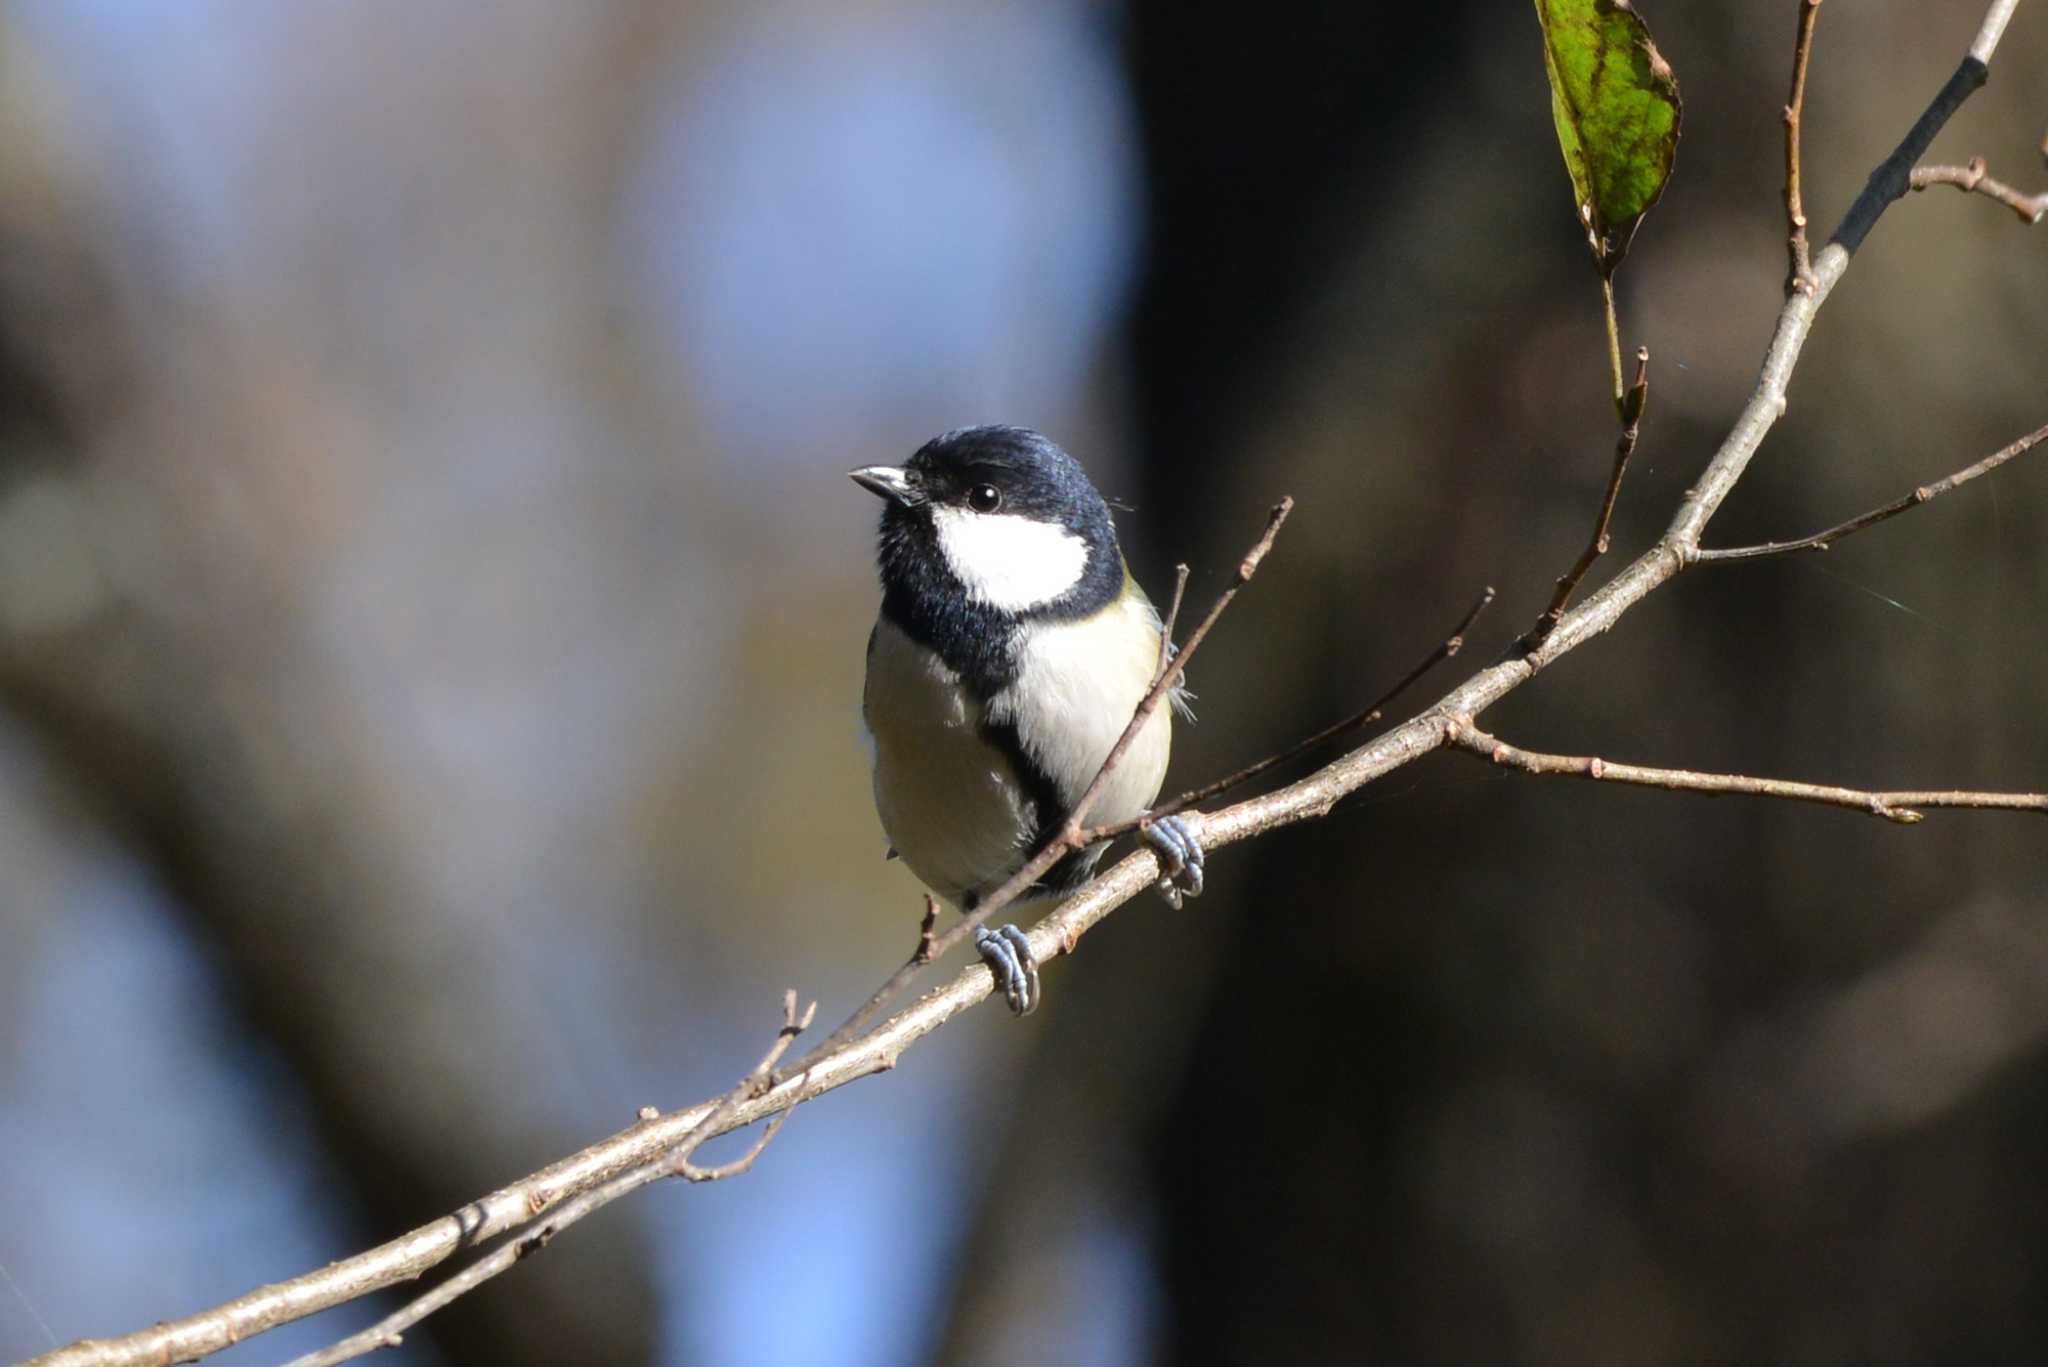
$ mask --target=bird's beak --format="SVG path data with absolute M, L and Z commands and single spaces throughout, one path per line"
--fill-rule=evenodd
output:
M 871 466 L 850 471 L 849 478 L 872 493 L 905 507 L 913 506 L 922 500 L 922 496 L 909 471 L 901 467 Z

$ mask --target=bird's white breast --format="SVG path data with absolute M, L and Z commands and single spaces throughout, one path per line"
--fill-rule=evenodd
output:
M 940 658 L 885 619 L 876 626 L 868 660 L 864 717 L 875 744 L 874 795 L 885 832 L 910 871 L 933 892 L 957 907 L 966 893 L 1010 872 L 1028 856 L 1036 830 L 1034 814 L 1006 756 L 981 735 L 984 707 Z
M 991 717 L 1015 725 L 1022 746 L 1054 782 L 1065 803 L 1075 802 L 1102 765 L 1151 685 L 1158 663 L 1159 623 L 1151 604 L 1133 592 L 1092 617 L 1078 621 L 1037 625 L 1020 638 L 1017 679 L 990 702 Z M 1088 815 L 1090 824 L 1107 824 L 1132 818 L 1150 807 L 1163 781 L 1170 753 L 1171 723 L 1169 708 L 1161 707 L 1149 720 Z
M 1114 746 L 1150 685 L 1157 662 L 1159 622 L 1151 606 L 1135 594 L 1082 622 L 1032 624 L 1017 638 L 1015 680 L 984 706 L 945 663 L 886 619 L 877 624 L 869 656 L 864 716 L 875 745 L 874 792 L 884 829 L 910 871 L 938 896 L 958 906 L 966 894 L 1001 880 L 1028 858 L 1038 836 L 1037 814 L 1007 755 L 984 736 L 983 721 L 1014 726 L 1022 749 L 1049 779 L 1065 805 L 1076 801 Z M 1147 723 L 1088 816 L 1091 823 L 1121 822 L 1146 810 L 1161 789 L 1172 740 L 1169 709 L 1162 707 Z

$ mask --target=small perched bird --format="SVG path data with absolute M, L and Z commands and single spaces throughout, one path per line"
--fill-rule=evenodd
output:
M 935 895 L 967 913 L 1051 838 L 1093 779 L 1154 681 L 1161 654 L 1162 621 L 1124 562 L 1108 507 L 1073 457 L 1034 430 L 986 425 L 948 432 L 925 444 L 902 466 L 871 466 L 849 472 L 854 481 L 883 499 L 878 556 L 883 602 L 868 645 L 863 717 L 874 743 L 874 799 L 892 850 Z M 1141 816 L 1161 790 L 1170 752 L 1171 710 L 1162 706 L 1147 721 L 1088 815 L 1105 825 Z M 1007 925 L 978 932 L 977 943 L 1013 1011 L 1023 1015 L 1038 1004 L 1037 968 L 1023 933 Z M 1169 816 L 1142 828 L 1166 870 L 1160 885 L 1173 903 L 1202 889 L 1203 851 L 1183 824 Z M 1087 880 L 1102 852 L 1100 846 L 1064 858 L 1031 891 L 1033 899 L 1063 895 Z

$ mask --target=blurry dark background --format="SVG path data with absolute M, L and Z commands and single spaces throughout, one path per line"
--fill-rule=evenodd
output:
M 1525 628 L 1584 538 L 1612 450 L 1596 283 L 1572 224 L 1529 7 L 1009 3 L 198 4 L 16 0 L 0 20 L 0 1360 L 187 1312 L 390 1236 L 631 1120 L 711 1092 L 745 1070 L 790 984 L 842 1015 L 909 947 L 917 890 L 881 853 L 856 717 L 874 507 L 842 475 L 965 421 L 1018 420 L 1052 432 L 1119 498 L 1133 567 L 1157 589 L 1185 559 L 1205 600 L 1282 491 L 1301 501 L 1279 551 L 1203 658 L 1175 776 L 1199 782 L 1352 709 L 1408 667 L 1488 582 L 1502 598 L 1445 683 Z M 387 1355 L 406 1363 L 1889 1362 L 2029 1360 L 2046 1332 L 2048 869 L 2033 818 L 1950 813 L 1908 830 L 1842 812 L 1534 781 L 1446 755 L 1397 773 L 1325 821 L 1219 855 L 1209 895 L 1180 914 L 1135 903 L 1053 971 L 1039 1017 L 976 1011 L 875 1079 L 805 1108 L 755 1173 L 719 1188 L 657 1190 L 590 1223 Z M 1527 746 L 1872 786 L 2043 787 L 2047 473 L 2025 463 L 1821 557 L 1698 574 L 1669 587 L 1487 719 Z M 1780 425 L 1709 541 L 1810 532 L 1972 460 L 2044 420 L 2048 240 L 1987 201 L 1938 190 L 1894 207 L 1823 314 Z M 1653 349 L 1652 411 L 1616 529 L 1620 556 L 1651 540 L 1751 388 L 1783 281 L 1779 124 L 1796 4 L 1643 5 L 1685 89 L 1678 174 L 1622 273 L 1623 341 Z M 1982 6 L 1893 2 L 1823 12 L 1808 109 L 1809 210 L 1823 231 L 1957 61 Z M 2036 186 L 2048 17 L 2029 6 L 1937 155 Z M 224 1355 L 254 1364 L 342 1336 L 391 1302 L 336 1313 Z

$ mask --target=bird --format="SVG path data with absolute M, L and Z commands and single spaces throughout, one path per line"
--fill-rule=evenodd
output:
M 939 899 L 967 914 L 1057 833 L 1153 686 L 1162 656 L 1162 619 L 1125 564 L 1108 504 L 1073 457 L 1039 431 L 986 424 L 947 431 L 924 444 L 900 466 L 872 465 L 849 471 L 851 480 L 883 500 L 877 553 L 882 603 L 867 646 L 862 718 L 873 745 L 873 793 L 890 852 Z M 1184 682 L 1176 684 L 1170 707 L 1153 712 L 1090 809 L 1089 820 L 1106 825 L 1145 815 L 1161 790 L 1171 750 L 1172 710 L 1190 718 Z M 1021 929 L 1007 925 L 977 930 L 977 948 L 1014 1014 L 1028 1014 L 1040 1001 L 1037 966 Z M 1175 906 L 1203 889 L 1204 853 L 1187 824 L 1170 815 L 1141 826 L 1141 835 L 1161 856 L 1160 889 Z M 1088 880 L 1103 851 L 1100 845 L 1065 856 L 1028 891 L 1032 902 L 1062 897 Z

